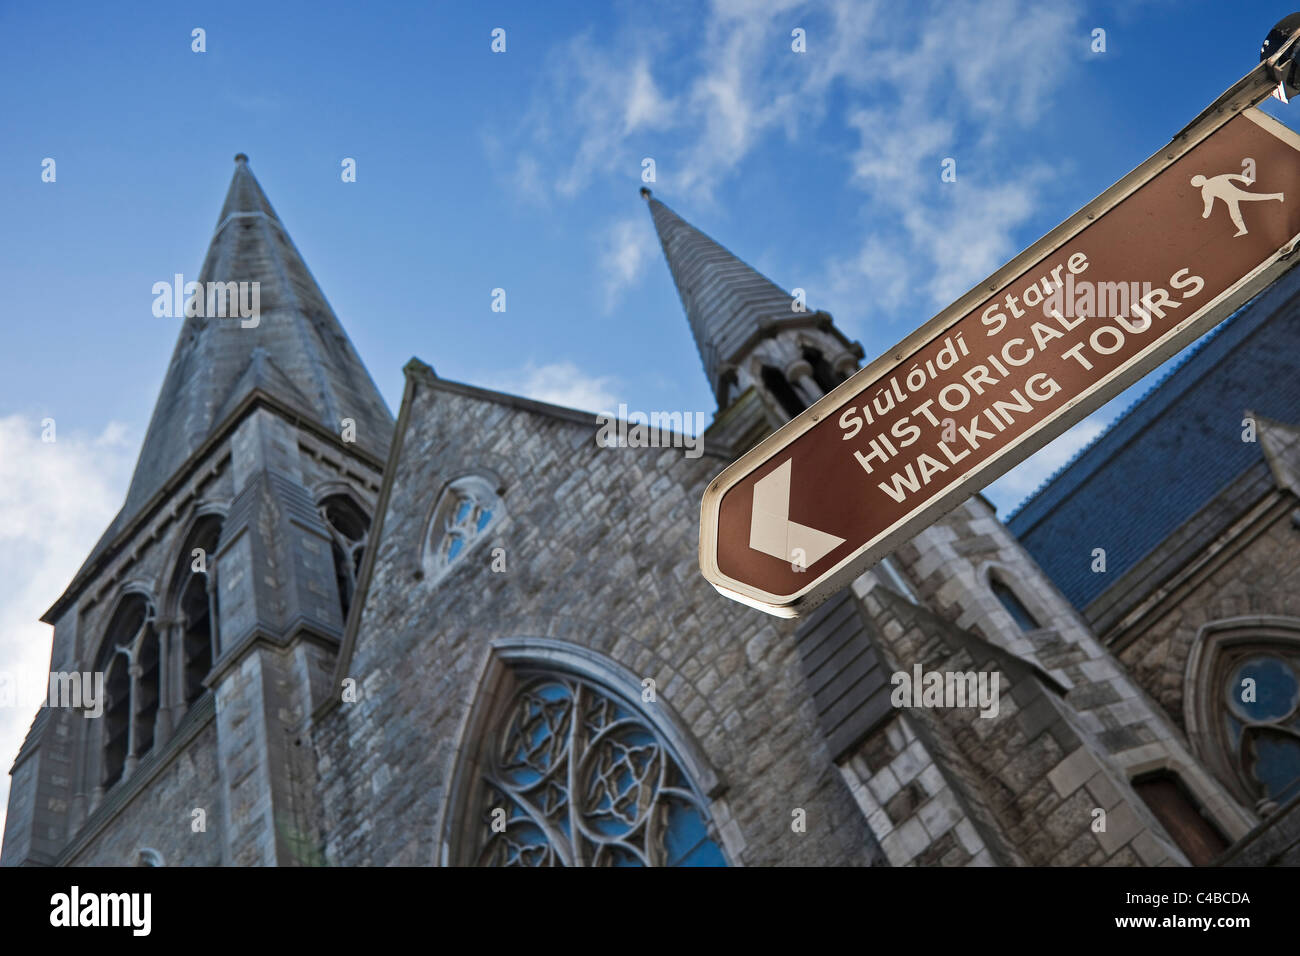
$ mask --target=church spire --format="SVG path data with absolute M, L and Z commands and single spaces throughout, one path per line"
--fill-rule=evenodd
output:
M 246 154 L 235 156 L 235 170 L 198 278 L 203 315 L 184 315 L 176 345 L 149 424 L 123 507 L 96 546 L 69 591 L 73 590 L 103 551 L 250 393 L 258 390 L 335 435 L 343 436 L 347 419 L 357 447 L 382 461 L 394 428 L 392 415 L 349 339 L 249 167 Z M 175 288 L 159 299 L 188 302 L 192 297 Z M 237 308 L 241 305 L 257 305 L 256 314 L 244 319 Z M 190 277 L 167 277 L 171 286 Z M 153 319 L 161 325 L 178 319 Z
M 793 416 L 856 369 L 862 348 L 841 335 L 826 312 L 807 310 L 804 304 L 705 234 L 689 224 L 643 187 L 640 194 L 646 201 L 700 353 L 712 389 L 722 409 L 752 384 L 760 387 L 777 408 L 780 421 Z
M 198 279 L 205 311 L 215 303 L 211 293 L 215 284 L 225 284 L 233 300 L 237 283 L 241 303 L 258 305 L 258 314 L 250 318 L 197 315 L 185 317 L 153 414 L 120 520 L 128 520 L 251 391 L 257 387 L 338 435 L 343 419 L 353 419 L 357 446 L 381 458 L 385 454 L 393 425 L 392 416 L 347 336 L 249 167 L 247 156 L 241 153 Z

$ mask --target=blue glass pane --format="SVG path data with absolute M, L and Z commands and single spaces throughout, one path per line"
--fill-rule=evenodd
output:
M 619 740 L 629 746 L 636 747 L 653 747 L 656 742 L 655 737 L 647 730 L 641 727 L 634 726 L 629 728 L 625 728 L 619 732 Z
M 504 866 L 538 866 L 548 857 L 549 843 L 542 829 L 531 823 L 512 826 L 505 836 Z
M 726 866 L 720 850 L 709 838 L 703 817 L 695 807 L 675 800 L 668 804 L 667 828 L 664 837 L 667 866 Z
M 453 537 L 449 543 L 448 548 L 447 557 L 448 561 L 454 560 L 463 548 L 464 544 L 463 540 L 459 537 Z
M 559 701 L 568 699 L 570 696 L 570 690 L 563 684 L 552 682 L 548 682 L 529 689 L 529 693 L 550 701 Z
M 726 867 L 727 864 L 720 849 L 714 842 L 707 840 L 700 844 L 676 865 L 684 867 Z
M 1251 745 L 1256 758 L 1254 769 L 1255 775 L 1264 786 L 1266 793 L 1277 802 L 1283 803 L 1300 791 L 1300 740 L 1279 733 L 1263 732 L 1254 738 Z
M 1286 662 L 1274 657 L 1256 657 L 1245 662 L 1235 670 L 1226 689 L 1229 702 L 1235 712 L 1249 721 L 1275 721 L 1285 717 L 1291 713 L 1300 699 L 1300 681 Z M 1242 682 L 1249 679 L 1254 681 L 1254 700 L 1242 700 L 1243 694 L 1247 691 Z
M 615 846 L 606 848 L 604 863 L 609 866 L 628 868 L 639 868 L 643 866 L 640 860 L 634 854 Z
M 490 523 L 492 516 L 492 512 L 484 508 L 480 513 L 476 526 L 476 531 L 481 531 Z
M 513 753 L 506 756 L 515 761 L 515 765 L 506 769 L 505 776 L 511 783 L 526 787 L 531 786 L 542 779 L 543 774 L 535 768 L 524 763 L 527 756 L 522 746 Z
M 455 519 L 455 523 L 460 524 L 469 518 L 472 507 L 472 503 L 468 501 L 462 501 L 457 508 Z
M 521 696 L 518 707 L 514 713 L 502 752 L 502 773 L 510 782 L 523 786 L 531 786 L 548 773 L 563 756 L 569 716 L 570 701 L 568 687 L 557 683 L 545 683 L 530 689 Z M 559 798 L 542 795 L 537 798 L 546 806 L 555 806 Z
M 590 795 L 589 826 L 605 836 L 623 836 L 635 825 L 645 808 L 645 798 L 653 790 L 663 755 L 651 735 L 638 729 L 624 734 L 618 739 L 607 739 L 602 742 L 600 755 L 591 767 L 588 788 Z

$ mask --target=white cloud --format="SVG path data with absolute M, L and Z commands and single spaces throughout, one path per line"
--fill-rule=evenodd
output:
M 1078 14 L 1072 2 L 1044 5 L 1027 0 L 1004 0 L 936 5 L 918 16 L 913 7 L 858 0 L 821 0 L 813 3 L 716 0 L 701 23 L 692 17 L 678 22 L 675 34 L 667 22 L 633 24 L 610 35 L 580 35 L 552 52 L 520 129 L 527 144 L 516 164 L 541 163 L 537 153 L 546 153 L 554 191 L 568 198 L 588 187 L 597 175 L 618 173 L 634 179 L 648 134 L 671 132 L 672 155 L 656 157 L 661 174 L 670 177 L 673 196 L 707 203 L 719 182 L 734 171 L 770 132 L 781 129 L 791 141 L 825 118 L 835 89 L 848 90 L 846 114 L 873 105 L 886 122 L 875 129 L 906 159 L 953 137 L 961 118 L 981 121 L 977 136 L 992 137 L 1006 123 L 1028 124 L 1045 111 L 1062 79 L 1061 48 L 1070 41 Z M 807 30 L 807 54 L 792 53 L 790 31 L 794 23 Z M 518 169 L 515 182 L 535 184 L 531 170 Z
M 1057 53 L 1074 34 L 1078 13 L 1073 4 L 1034 5 L 1022 0 L 992 0 L 984 4 L 943 8 L 921 18 L 910 31 L 901 31 L 895 19 L 886 34 L 887 46 L 861 53 L 874 64 L 878 96 L 847 118 L 860 140 L 852 161 L 851 183 L 866 194 L 870 222 L 858 251 L 827 262 L 824 286 L 836 318 L 850 327 L 885 316 L 917 326 L 1011 257 L 1020 247 L 1016 232 L 1034 215 L 1039 189 L 1051 173 L 1046 163 L 1003 151 L 998 142 L 1012 128 L 1029 126 L 1052 108 L 1066 68 Z M 957 182 L 940 181 L 941 161 L 955 159 Z
M 521 154 L 517 160 L 514 177 L 514 184 L 520 196 L 535 204 L 540 204 L 548 194 L 539 162 L 532 156 L 528 154 Z
M 1059 54 L 1079 37 L 1077 4 L 1011 0 L 911 6 L 854 0 L 822 0 L 812 3 L 715 0 L 702 20 L 656 20 L 598 36 L 583 34 L 558 48 L 548 62 L 520 129 L 512 177 L 520 191 L 571 198 L 610 175 L 638 185 L 641 157 L 651 155 L 665 193 L 698 209 L 710 204 L 720 183 L 738 174 L 772 134 L 797 143 L 837 110 L 834 120 L 857 132 L 859 144 L 850 156 L 849 184 L 861 191 L 864 227 L 856 249 L 837 256 L 806 286 L 817 305 L 830 308 L 849 329 L 882 314 L 916 325 L 1006 260 L 1019 246 L 1017 232 L 1030 219 L 1049 169 L 1031 157 L 1009 154 L 1001 145 L 1007 131 L 1031 125 L 1051 110 L 1073 64 Z M 606 259 L 606 307 L 640 276 L 637 249 L 627 240 Z M 938 188 L 940 160 L 951 155 L 958 161 L 959 182 Z M 789 50 L 793 25 L 806 29 L 807 54 Z M 596 233 L 618 233 L 619 222 Z
M 530 109 L 525 123 L 533 148 L 520 154 L 514 173 L 515 185 L 531 191 L 550 187 L 561 196 L 569 199 L 587 187 L 595 176 L 622 170 L 629 178 L 639 173 L 642 156 L 636 155 L 631 140 L 647 131 L 669 127 L 677 110 L 676 104 L 662 93 L 653 76 L 648 52 L 601 48 L 586 34 L 575 37 L 552 54 L 538 97 Z
M 815 3 L 810 15 L 825 22 L 815 56 L 799 57 L 790 51 L 790 11 L 802 4 L 787 2 L 716 2 L 702 24 L 694 17 L 680 19 L 674 37 L 665 23 L 635 25 L 595 42 L 588 34 L 576 37 L 551 54 L 521 128 L 524 137 L 512 177 L 516 186 L 532 188 L 548 177 L 533 174 L 546 168 L 553 192 L 568 199 L 586 189 L 600 175 L 621 175 L 634 182 L 647 148 L 652 133 L 672 133 L 670 155 L 654 155 L 661 176 L 669 176 L 674 197 L 708 202 L 716 185 L 739 165 L 769 131 L 782 128 L 793 140 L 804 121 L 815 121 L 825 113 L 824 94 L 840 78 L 865 75 L 861 60 L 861 41 L 871 22 L 874 5 L 848 2 Z
M 540 401 L 586 411 L 594 412 L 613 408 L 617 403 L 611 378 L 603 376 L 590 376 L 583 373 L 571 362 L 563 361 L 539 366 L 531 363 L 515 373 L 491 377 L 488 387 Z
M 623 293 L 638 281 L 644 272 L 647 264 L 654 256 L 656 247 L 653 230 L 648 228 L 643 216 L 619 220 L 607 230 L 603 238 L 599 262 L 599 268 L 604 280 L 604 308 L 606 313 L 613 311 Z
M 57 428 L 54 442 L 42 443 L 39 421 L 19 414 L 0 418 L 0 668 L 18 690 L 19 706 L 0 708 L 0 830 L 7 807 L 9 782 L 8 771 L 35 714 L 29 702 L 47 681 L 53 630 L 38 619 L 61 594 L 121 505 L 133 461 L 133 447 L 126 440 L 126 428 L 110 422 L 97 437 Z

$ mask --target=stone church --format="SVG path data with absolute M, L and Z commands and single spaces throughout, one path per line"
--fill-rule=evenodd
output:
M 719 407 L 698 458 L 673 447 L 608 447 L 598 441 L 595 415 L 445 380 L 413 358 L 396 421 L 241 154 L 199 280 L 260 283 L 260 319 L 186 318 L 122 509 L 44 620 L 54 626 L 51 672 L 103 674 L 106 701 L 99 717 L 68 707 L 41 707 L 14 764 L 1 861 L 7 865 L 1170 865 L 1300 862 L 1300 561 L 1300 380 L 1300 270 L 1290 273 L 1224 326 L 1004 524 L 984 497 L 972 497 L 801 621 L 781 621 L 718 596 L 697 571 L 698 508 L 705 486 L 729 461 L 854 372 L 864 354 L 823 311 L 793 312 L 789 294 L 642 191 Z M 894 705 L 895 673 L 997 674 L 996 711 Z M 1246 678 L 1259 686 L 1247 703 L 1234 689 Z

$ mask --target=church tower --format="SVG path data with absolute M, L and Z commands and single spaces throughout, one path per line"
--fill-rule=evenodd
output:
M 658 235 L 720 411 L 711 436 L 743 451 L 771 430 L 798 414 L 856 371 L 863 354 L 860 344 L 847 340 L 826 311 L 809 311 L 801 296 L 786 292 L 653 197 L 650 190 L 642 187 Z
M 978 493 L 928 527 L 797 624 L 792 635 L 828 751 L 890 865 L 1022 865 L 1206 863 L 1259 821 L 1193 758 L 1184 736 L 1097 639 Z M 845 338 L 824 312 L 800 311 L 803 301 L 789 295 L 643 191 L 720 409 L 705 441 L 740 454 L 856 372 L 863 349 Z M 893 703 L 898 677 L 918 674 L 998 680 L 997 706 L 983 711 Z
M 2 863 L 67 864 L 191 863 L 288 865 L 317 862 L 321 827 L 309 792 L 315 769 L 306 730 L 312 709 L 330 689 L 330 671 L 351 605 L 393 427 L 391 413 L 241 153 L 195 288 L 185 283 L 185 317 L 122 509 L 44 621 L 55 627 L 50 672 L 105 680 L 101 714 L 66 706 L 41 708 L 14 765 Z

